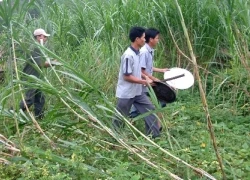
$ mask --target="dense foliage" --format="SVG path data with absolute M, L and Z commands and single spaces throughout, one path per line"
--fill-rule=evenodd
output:
M 189 52 L 176 2 L 169 0 L 142 0 L 138 1 L 126 0 L 28 0 L 3 0 L 0 4 L 0 69 L 4 70 L 0 75 L 0 151 L 0 179 L 169 179 L 179 177 L 185 179 L 209 179 L 205 171 L 217 179 L 223 179 L 207 127 L 207 118 L 203 108 L 197 83 L 190 89 L 177 92 L 178 100 L 162 109 L 158 107 L 155 112 L 163 113 L 164 131 L 159 139 L 152 140 L 144 135 L 144 123 L 141 116 L 135 118 L 133 126 L 125 117 L 126 126 L 120 134 L 112 130 L 111 121 L 113 115 L 121 116 L 115 109 L 115 90 L 121 54 L 129 44 L 127 36 L 131 26 L 157 27 L 161 32 L 161 42 L 157 48 L 155 67 L 181 67 L 193 71 L 193 63 L 189 59 Z M 250 131 L 250 117 L 249 52 L 250 2 L 241 0 L 218 1 L 214 0 L 178 0 L 198 64 L 216 138 L 227 179 L 247 179 L 250 175 Z M 27 83 L 20 79 L 28 47 L 34 42 L 32 32 L 39 27 L 43 28 L 51 34 L 47 48 L 40 47 L 45 54 L 63 63 L 65 65 L 44 71 L 44 80 L 30 77 L 29 85 L 43 90 L 47 97 L 45 118 L 41 121 L 36 121 L 31 114 L 20 112 L 18 106 Z M 195 168 L 204 169 L 203 174 Z M 161 79 L 161 74 L 155 74 Z

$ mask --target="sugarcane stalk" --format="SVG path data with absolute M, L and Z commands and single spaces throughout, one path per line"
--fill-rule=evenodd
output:
M 210 135 L 217 159 L 221 170 L 222 176 L 222 177 L 224 180 L 226 179 L 226 175 L 224 171 L 222 160 L 218 148 L 214 131 L 212 122 L 210 116 L 208 105 L 206 98 L 205 92 L 204 91 L 199 73 L 199 69 L 197 63 L 189 37 L 187 28 L 186 27 L 182 13 L 182 11 L 179 5 L 178 0 L 175 0 L 176 5 L 178 10 L 182 26 L 187 43 L 189 52 L 190 54 L 193 65 L 194 70 L 196 79 L 198 83 L 200 94 L 204 110 L 206 115 L 207 123 L 208 128 Z

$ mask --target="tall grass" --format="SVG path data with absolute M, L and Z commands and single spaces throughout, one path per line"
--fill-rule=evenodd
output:
M 11 45 L 9 39 L 14 39 L 13 51 L 5 52 L 1 60 L 17 68 L 17 73 L 12 72 L 13 67 L 7 68 L 6 73 L 11 74 L 1 86 L 1 133 L 10 138 L 20 147 L 21 155 L 12 158 L 4 157 L 14 163 L 13 170 L 7 167 L 1 175 L 7 177 L 33 179 L 40 176 L 57 178 L 74 179 L 85 177 L 93 179 L 112 177 L 114 179 L 164 179 L 168 178 L 179 179 L 210 179 L 221 178 L 212 149 L 212 145 L 203 125 L 204 116 L 199 100 L 194 97 L 199 96 L 196 84 L 191 92 L 185 96 L 179 91 L 180 100 L 164 109 L 158 108 L 153 113 L 162 112 L 166 120 L 163 124 L 165 129 L 160 139 L 153 141 L 143 134 L 143 124 L 140 116 L 136 121 L 136 125 L 132 125 L 129 120 L 121 116 L 114 108 L 115 100 L 114 93 L 116 85 L 120 59 L 121 54 L 129 44 L 127 36 L 130 27 L 136 25 L 147 27 L 155 27 L 161 30 L 161 41 L 156 52 L 157 66 L 168 67 L 178 66 L 192 70 L 190 65 L 191 61 L 187 58 L 188 50 L 181 23 L 178 17 L 177 7 L 173 1 L 131 1 L 127 0 L 111 1 L 50 0 L 40 1 L 17 1 L 13 4 L 7 0 L 0 7 L 0 17 L 4 25 L 0 35 L 0 39 L 9 43 L 1 44 L 1 49 L 7 50 Z M 249 89 L 247 76 L 249 72 L 248 44 L 249 22 L 247 15 L 249 11 L 249 5 L 241 1 L 233 1 L 229 4 L 215 0 L 189 1 L 179 0 L 190 39 L 200 70 L 204 75 L 202 83 L 206 88 L 211 116 L 224 117 L 219 110 L 214 110 L 219 106 L 226 112 L 234 111 L 236 115 L 249 116 L 249 106 L 248 99 Z M 19 80 L 17 75 L 22 75 L 21 71 L 25 60 L 25 52 L 28 46 L 34 42 L 32 35 L 33 30 L 38 27 L 44 28 L 52 35 L 48 41 L 48 48 L 40 47 L 45 54 L 62 62 L 65 66 L 44 70 L 43 75 L 43 81 L 30 76 L 30 83 Z M 17 110 L 13 113 L 7 110 L 13 105 L 18 109 L 18 103 L 24 90 L 24 85 L 40 88 L 47 96 L 45 120 L 36 122 L 32 114 L 24 114 Z M 228 164 L 235 164 L 227 156 L 224 162 L 226 173 L 228 178 L 247 177 L 247 171 L 241 175 L 235 173 L 236 167 L 231 168 Z M 121 133 L 114 132 L 111 125 L 111 119 L 115 114 L 125 121 L 126 126 Z M 205 149 L 196 149 L 201 139 L 207 145 Z M 33 170 L 31 174 L 19 166 L 20 164 Z M 195 124 L 191 121 L 197 121 L 198 125 L 187 126 L 194 129 L 185 129 L 186 125 Z M 13 53 L 16 54 L 17 64 L 13 63 Z M 31 9 L 36 14 L 35 18 L 28 13 Z M 17 126 L 13 126 L 13 119 L 16 115 Z M 9 32 L 12 23 L 14 32 Z M 226 151 L 221 153 L 226 157 Z M 20 131 L 18 136 L 16 131 Z M 19 84 L 22 88 L 18 89 Z

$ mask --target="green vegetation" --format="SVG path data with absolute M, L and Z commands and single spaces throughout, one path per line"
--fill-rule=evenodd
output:
M 3 0 L 0 4 L 0 69 L 4 70 L 4 79 L 0 73 L 0 163 L 0 179 L 129 179 L 137 180 L 142 179 L 223 179 L 207 125 L 207 115 L 204 110 L 197 81 L 191 89 L 176 92 L 178 100 L 163 109 L 157 108 L 155 112 L 162 112 L 164 129 L 161 138 L 153 140 L 144 135 L 144 123 L 141 116 L 134 119 L 133 126 L 128 119 L 122 117 L 127 124 L 120 134 L 112 130 L 111 121 L 113 115 L 119 115 L 115 108 L 115 91 L 121 54 L 129 44 L 127 35 L 131 26 L 157 27 L 161 32 L 161 42 L 156 51 L 156 67 L 180 67 L 194 70 L 177 6 L 174 0 L 142 0 L 138 1 L 126 0 L 60 0 L 20 1 Z M 178 0 L 197 62 L 202 85 L 205 92 L 219 153 L 222 159 L 226 179 L 248 179 L 250 175 L 250 100 L 250 82 L 249 50 L 250 6 L 249 0 L 233 0 L 223 1 L 211 0 Z M 65 65 L 44 71 L 45 80 L 40 80 L 30 76 L 29 86 L 40 88 L 46 95 L 46 115 L 42 121 L 36 121 L 31 114 L 20 112 L 18 106 L 27 83 L 20 80 L 27 50 L 30 44 L 34 43 L 32 32 L 39 27 L 46 29 L 51 35 L 48 41 L 48 49 L 41 47 L 45 54 L 61 62 Z M 15 111 L 9 111 L 11 106 Z

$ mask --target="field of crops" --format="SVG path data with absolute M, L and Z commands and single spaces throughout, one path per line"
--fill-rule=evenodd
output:
M 4 0 L 0 2 L 0 148 L 0 179 L 18 180 L 27 179 L 55 180 L 86 179 L 104 180 L 119 179 L 145 180 L 156 179 L 249 179 L 250 175 L 250 59 L 249 45 L 250 41 L 250 0 L 230 0 L 226 1 L 210 0 L 143 0 L 137 1 L 123 0 Z M 156 107 L 155 114 L 162 113 L 163 131 L 161 137 L 154 139 L 144 135 L 144 115 L 136 117 L 133 124 L 128 118 L 121 116 L 115 108 L 116 104 L 115 94 L 121 55 L 130 44 L 128 37 L 129 29 L 133 26 L 154 27 L 160 30 L 160 42 L 155 51 L 155 67 L 178 67 L 187 69 L 195 75 L 195 82 L 192 88 L 177 91 L 177 100 L 162 109 L 152 96 L 152 101 Z M 34 44 L 33 31 L 37 28 L 44 28 L 50 35 L 46 46 L 40 48 L 45 55 L 60 62 L 64 65 L 45 69 L 42 80 L 30 75 L 29 81 L 22 81 L 22 72 L 30 45 Z M 34 119 L 32 108 L 27 112 L 19 111 L 19 103 L 25 92 L 26 85 L 41 89 L 46 96 L 46 107 L 44 120 Z M 115 115 L 121 117 L 126 124 L 120 133 L 113 130 L 112 119 Z M 155 74 L 159 79 L 163 79 L 162 74 Z

